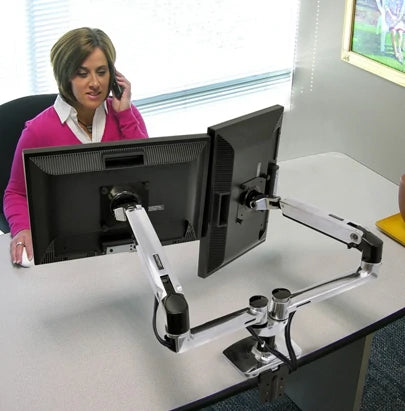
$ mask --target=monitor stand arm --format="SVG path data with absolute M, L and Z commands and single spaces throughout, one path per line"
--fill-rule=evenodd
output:
M 136 248 L 155 295 L 156 301 L 162 304 L 166 312 L 167 332 L 176 335 L 182 335 L 189 332 L 189 318 L 188 305 L 183 293 L 182 287 L 177 279 L 170 270 L 170 266 L 163 248 L 152 224 L 144 208 L 139 205 L 126 205 L 123 210 L 132 230 L 136 240 Z M 118 215 L 115 210 L 115 215 Z
M 166 316 L 166 326 L 165 345 L 175 352 L 183 352 L 211 341 L 231 332 L 247 329 L 253 336 L 242 340 L 227 348 L 224 353 L 246 377 L 254 377 L 265 371 L 278 369 L 287 362 L 291 366 L 292 355 L 299 357 L 301 351 L 289 338 L 289 327 L 293 313 L 307 304 L 324 300 L 361 285 L 377 277 L 382 255 L 382 241 L 370 232 L 356 224 L 293 200 L 282 200 L 278 198 L 268 198 L 260 196 L 249 196 L 249 207 L 259 212 L 275 208 L 281 209 L 284 216 L 292 219 L 360 250 L 362 254 L 360 267 L 354 272 L 320 284 L 292 293 L 286 289 L 273 289 L 271 302 L 264 296 L 252 296 L 249 301 L 249 306 L 196 327 L 190 329 L 188 305 L 179 282 L 170 271 L 168 262 L 163 248 L 146 212 L 142 206 L 135 204 L 119 205 L 113 209 L 118 220 L 128 220 L 137 242 L 136 248 L 143 262 L 155 295 L 156 301 L 163 306 Z
M 142 262 L 155 295 L 156 302 L 162 306 L 166 315 L 166 332 L 164 345 L 176 352 L 183 352 L 211 341 L 231 332 L 244 329 L 248 326 L 258 324 L 265 324 L 267 320 L 267 305 L 260 308 L 253 297 L 250 306 L 190 329 L 188 305 L 183 293 L 182 287 L 171 271 L 163 247 L 145 210 L 141 205 L 133 204 L 119 204 L 114 210 L 115 218 L 120 221 L 128 221 L 136 240 L 136 249 Z
M 254 337 L 249 337 L 234 344 L 226 349 L 224 353 L 239 370 L 249 377 L 254 377 L 265 371 L 277 369 L 283 362 L 272 352 L 274 348 L 291 359 L 291 354 L 300 357 L 300 350 L 292 341 L 288 341 L 290 335 L 285 334 L 285 340 L 280 338 L 291 320 L 293 314 L 300 308 L 310 303 L 317 302 L 330 298 L 364 284 L 369 281 L 376 278 L 381 264 L 383 243 L 379 238 L 361 226 L 303 203 L 291 199 L 270 198 L 257 193 L 253 196 L 248 194 L 243 197 L 248 200 L 245 205 L 252 209 L 264 212 L 271 209 L 281 209 L 284 216 L 344 243 L 350 248 L 357 248 L 362 254 L 360 266 L 356 271 L 293 293 L 286 289 L 273 289 L 271 303 L 269 307 L 267 327 L 251 327 L 250 331 L 254 331 Z M 270 347 L 263 342 L 270 341 Z
M 356 248 L 362 251 L 362 261 L 368 263 L 372 264 L 381 262 L 382 254 L 382 241 L 369 231 L 359 225 L 347 220 L 304 203 L 292 199 L 270 198 L 260 195 L 256 198 L 247 196 L 249 199 L 248 207 L 258 211 L 271 210 L 269 209 L 279 208 L 284 216 L 346 244 L 350 248 Z

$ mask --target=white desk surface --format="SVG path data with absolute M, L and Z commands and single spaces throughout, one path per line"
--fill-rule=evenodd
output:
M 243 381 L 244 377 L 227 361 L 222 352 L 228 345 L 249 334 L 243 330 L 183 354 L 175 354 L 160 345 L 155 339 L 151 326 L 153 295 L 147 279 L 141 270 L 136 254 L 121 254 L 40 266 L 28 269 L 12 267 L 9 258 L 9 235 L 0 235 L 0 410 L 87 410 L 167 410 L 195 401 Z M 326 301 L 306 306 L 295 315 L 292 327 L 292 337 L 307 354 L 348 336 L 402 309 L 405 305 L 405 251 L 403 247 L 377 231 L 374 221 L 397 212 L 397 186 L 342 154 L 329 153 L 281 162 L 278 193 L 283 197 L 292 197 L 354 221 L 370 229 L 384 240 L 383 263 L 378 280 Z M 271 211 L 267 242 L 207 279 L 197 278 L 198 242 L 166 247 L 168 258 L 184 289 L 189 306 L 192 327 L 247 306 L 250 295 L 261 294 L 270 297 L 273 288 L 285 287 L 293 291 L 352 271 L 358 267 L 361 255 L 357 250 L 348 250 L 344 245 L 282 217 L 281 211 Z

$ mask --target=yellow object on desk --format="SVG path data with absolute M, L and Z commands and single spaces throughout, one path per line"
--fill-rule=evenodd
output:
M 405 223 L 400 213 L 397 214 L 393 215 L 377 221 L 376 226 L 384 233 L 390 237 L 397 241 L 405 247 Z

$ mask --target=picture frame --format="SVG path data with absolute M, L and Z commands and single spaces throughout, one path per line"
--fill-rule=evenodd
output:
M 405 27 L 405 0 L 346 0 L 341 58 L 342 60 L 397 84 L 405 87 L 405 32 L 402 33 L 402 44 L 398 46 L 398 31 Z M 396 4 L 394 12 L 390 9 Z M 391 34 L 394 30 L 394 42 Z

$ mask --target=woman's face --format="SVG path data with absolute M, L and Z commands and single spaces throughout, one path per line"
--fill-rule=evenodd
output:
M 77 101 L 75 107 L 79 114 L 90 114 L 94 113 L 95 109 L 103 103 L 109 93 L 110 75 L 107 60 L 102 50 L 97 47 L 83 62 L 77 71 L 75 76 L 71 81 L 72 91 Z

